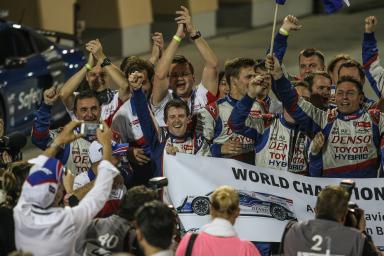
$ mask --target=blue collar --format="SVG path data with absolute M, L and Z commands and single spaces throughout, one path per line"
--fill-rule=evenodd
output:
M 345 121 L 353 120 L 359 118 L 364 112 L 364 110 L 363 109 L 359 109 L 359 110 L 351 114 L 346 114 L 339 112 L 338 111 L 337 118 Z

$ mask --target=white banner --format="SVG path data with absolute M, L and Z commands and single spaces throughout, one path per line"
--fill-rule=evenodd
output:
M 208 209 L 210 193 L 221 185 L 230 185 L 237 189 L 240 195 L 240 215 L 236 222 L 235 228 L 241 238 L 252 241 L 279 242 L 285 226 L 289 219 L 305 220 L 315 218 L 314 209 L 317 196 L 321 189 L 328 185 L 340 183 L 341 179 L 329 178 L 314 178 L 302 176 L 280 171 L 253 166 L 230 159 L 204 157 L 186 154 L 178 154 L 174 156 L 164 154 L 164 172 L 169 181 L 167 196 L 178 211 L 181 220 L 186 230 L 197 229 L 210 221 Z M 360 208 L 364 209 L 367 226 L 367 233 L 371 235 L 376 245 L 380 247 L 384 246 L 384 186 L 382 179 L 369 178 L 365 179 L 354 179 L 356 186 L 352 194 L 351 201 L 355 202 Z

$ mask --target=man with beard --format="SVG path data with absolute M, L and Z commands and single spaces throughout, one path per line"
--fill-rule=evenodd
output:
M 331 82 L 332 84 L 331 78 L 328 73 L 327 73 L 323 71 L 317 71 L 313 73 L 309 73 L 304 79 L 304 81 L 308 83 L 311 94 L 311 102 L 317 107 L 321 109 L 326 110 L 330 108 L 331 86 Z

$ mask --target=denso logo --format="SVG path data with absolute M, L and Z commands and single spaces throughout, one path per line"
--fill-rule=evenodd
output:
M 27 93 L 23 91 L 18 95 L 18 99 L 19 103 L 18 110 L 25 108 L 31 109 L 36 103 L 39 103 L 42 97 L 42 90 L 40 89 L 31 88 Z

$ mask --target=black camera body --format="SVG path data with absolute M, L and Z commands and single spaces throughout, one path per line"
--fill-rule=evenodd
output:
M 356 203 L 350 201 L 353 189 L 355 188 L 355 182 L 351 180 L 344 180 L 340 182 L 340 186 L 346 189 L 347 190 L 349 195 L 348 210 L 344 224 L 346 226 L 355 228 L 359 229 L 359 224 L 362 217 L 364 211 L 360 208 L 358 206 Z

